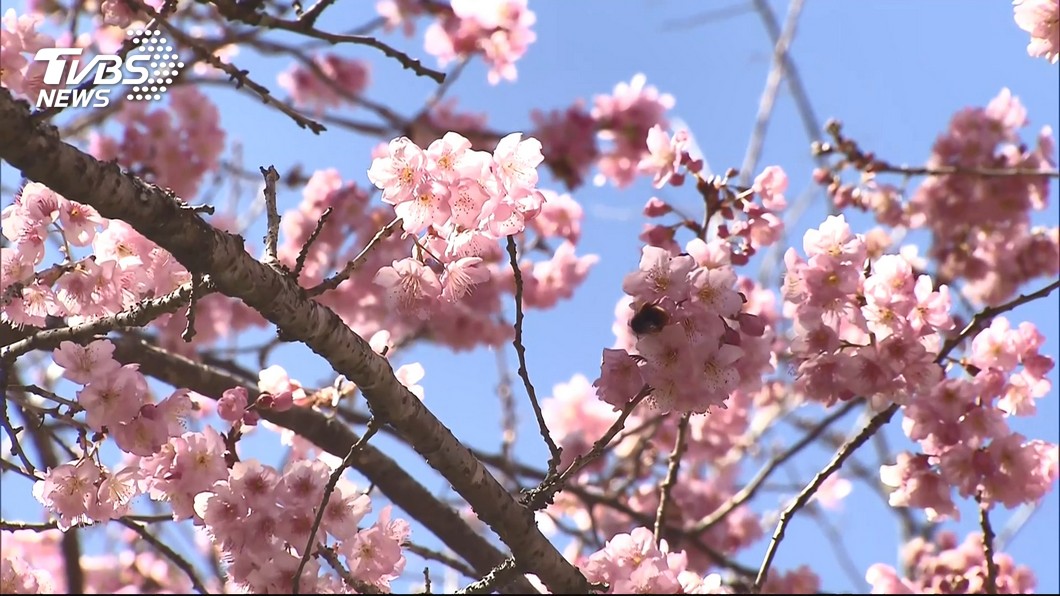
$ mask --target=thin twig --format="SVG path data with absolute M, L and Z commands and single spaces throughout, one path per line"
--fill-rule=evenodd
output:
M 660 488 L 660 494 L 654 527 L 654 536 L 656 544 L 660 543 L 663 538 L 663 529 L 665 525 L 665 515 L 667 511 L 670 494 L 676 482 L 680 465 L 686 446 L 687 435 L 689 426 L 689 414 L 683 414 L 679 422 L 674 447 L 669 457 L 667 474 Z
M 336 0 L 319 0 L 298 18 L 298 22 L 304 24 L 305 27 L 313 27 L 317 20 L 326 8 L 333 4 Z
M 296 280 L 304 267 L 309 250 L 321 232 L 328 218 L 333 213 L 333 207 L 328 207 L 321 215 L 313 231 L 300 251 L 298 255 L 293 273 L 293 276 Z
M 998 594 L 998 587 L 997 583 L 998 573 L 998 567 L 994 558 L 994 545 L 995 535 L 989 519 L 989 505 L 983 502 L 982 493 L 976 494 L 976 500 L 979 510 L 979 522 L 982 530 L 982 534 L 984 556 L 987 568 L 986 589 L 987 594 L 994 595 Z
M 311 289 L 307 290 L 307 294 L 311 297 L 317 296 L 327 291 L 335 289 L 352 275 L 367 259 L 370 252 L 378 243 L 392 235 L 396 229 L 402 225 L 402 218 L 396 218 L 379 231 L 375 235 L 356 257 L 349 262 L 339 273 L 326 279 Z
M 19 440 L 18 433 L 25 429 L 21 428 L 16 429 L 12 424 L 8 413 L 7 404 L 0 404 L 0 424 L 8 435 L 10 439 L 12 452 L 17 456 L 24 466 L 27 473 L 35 477 L 37 472 L 36 468 L 30 461 Z M 8 384 L 10 383 L 9 374 L 15 363 L 10 363 L 0 360 L 0 395 L 4 395 L 6 403 Z
M 458 572 L 467 577 L 478 577 L 476 571 L 463 562 L 451 556 L 433 549 L 411 542 L 405 542 L 402 546 L 407 550 L 419 556 L 424 559 L 438 562 Z
M 734 510 L 754 497 L 763 484 L 777 468 L 816 440 L 818 436 L 834 422 L 843 417 L 862 401 L 853 399 L 822 420 L 800 440 L 781 453 L 774 456 L 756 475 L 749 483 L 708 516 L 700 521 L 691 529 L 691 533 L 698 533 L 705 532 L 724 519 Z
M 125 518 L 118 518 L 117 522 L 134 531 L 147 542 L 168 558 L 188 576 L 197 592 L 201 594 L 205 594 L 209 593 L 204 585 L 189 562 L 167 545 L 149 532 L 145 527 L 138 523 Z
M 195 335 L 195 316 L 196 312 L 195 308 L 198 298 L 202 295 L 203 276 L 199 274 L 192 274 L 192 278 L 190 282 L 191 287 L 188 302 L 186 317 L 187 324 L 181 336 L 185 342 L 190 343 Z
M 1052 169 L 1010 168 L 997 168 L 954 166 L 936 166 L 932 167 L 922 166 L 893 165 L 880 162 L 873 168 L 873 172 L 882 172 L 900 174 L 907 176 L 934 176 L 957 175 L 967 175 L 987 177 L 1028 176 L 1042 176 L 1052 178 L 1060 178 L 1060 170 Z
M 663 30 L 676 30 L 694 27 L 703 24 L 714 23 L 747 13 L 754 9 L 746 2 L 740 2 L 719 8 L 711 8 L 695 15 L 676 18 L 665 21 L 662 25 Z
M 0 361 L 9 362 L 33 349 L 52 347 L 65 340 L 72 340 L 107 332 L 120 327 L 141 327 L 161 315 L 173 312 L 190 299 L 192 284 L 188 282 L 165 296 L 142 301 L 131 307 L 116 314 L 76 325 L 54 329 L 43 330 L 0 349 Z M 198 292 L 201 297 L 215 290 L 207 275 L 203 276 Z
M 842 466 L 843 462 L 878 430 L 890 420 L 899 408 L 899 404 L 893 404 L 872 418 L 859 433 L 841 447 L 830 461 L 811 481 L 783 511 L 754 583 L 754 593 L 758 594 L 768 575 L 769 569 L 780 543 L 783 539 L 786 528 L 795 514 L 806 505 L 824 481 Z
M 412 70 L 416 75 L 429 77 L 440 84 L 445 81 L 445 74 L 423 66 L 420 62 L 376 39 L 368 36 L 334 34 L 318 30 L 299 21 L 291 21 L 280 19 L 264 13 L 248 9 L 236 0 L 214 0 L 214 4 L 222 15 L 229 19 L 238 20 L 250 25 L 289 31 L 329 42 L 330 44 L 349 43 L 369 46 L 379 50 L 389 57 L 398 61 L 404 68 Z
M 532 511 L 536 511 L 551 503 L 553 495 L 561 489 L 568 480 L 601 455 L 613 439 L 624 427 L 625 422 L 635 409 L 650 393 L 650 389 L 646 388 L 640 391 L 623 409 L 620 415 L 604 434 L 601 438 L 596 441 L 588 453 L 578 456 L 558 478 L 551 475 L 545 478 L 539 486 L 525 494 L 521 501 L 523 505 Z
M 780 86 L 785 76 L 788 63 L 785 58 L 795 35 L 804 0 L 792 0 L 789 6 L 788 13 L 783 32 L 775 42 L 773 57 L 765 88 L 761 96 L 756 120 L 741 169 L 740 178 L 740 186 L 748 186 L 760 157 L 766 134 Z M 760 13 L 763 9 L 764 0 L 755 0 L 755 4 Z
M 523 282 L 522 275 L 518 262 L 516 243 L 513 235 L 508 235 L 507 240 L 507 250 L 514 275 L 515 285 L 515 301 L 516 315 L 514 327 L 515 333 L 513 344 L 516 350 L 519 362 L 518 374 L 522 379 L 536 417 L 541 435 L 551 454 L 548 464 L 548 470 L 549 476 L 554 476 L 557 472 L 561 459 L 562 451 L 553 440 L 549 431 L 527 369 L 525 355 L 525 347 L 523 343 Z
M 1031 503 L 1024 503 L 1014 512 L 1005 526 L 995 540 L 995 549 L 999 551 L 1004 551 L 1009 543 L 1017 536 L 1019 532 L 1040 508 L 1042 501 Z
M 861 172 L 899 174 L 907 178 L 915 176 L 936 176 L 963 175 L 989 177 L 999 177 L 1022 176 L 1060 178 L 1060 170 L 1054 169 L 1015 167 L 1005 167 L 999 168 L 972 166 L 950 166 L 946 165 L 924 166 L 894 165 L 861 148 L 857 142 L 842 133 L 842 123 L 836 120 L 830 120 L 824 127 L 832 138 L 832 142 L 813 142 L 812 153 L 816 156 L 841 155 L 846 164 Z
M 786 50 L 782 57 L 784 69 L 784 79 L 791 93 L 808 139 L 812 142 L 819 139 L 822 132 L 822 126 L 814 111 L 804 86 L 796 64 L 790 52 Z M 754 0 L 755 8 L 766 29 L 771 41 L 775 46 L 779 41 L 783 33 L 772 9 L 768 3 L 762 0 Z M 817 157 L 818 164 L 822 164 L 824 160 Z
M 338 467 L 334 470 L 324 491 L 322 501 L 317 511 L 306 545 L 303 550 L 300 562 L 292 580 L 292 594 L 299 594 L 300 583 L 303 570 L 313 552 L 313 545 L 329 500 L 339 480 L 346 469 L 352 465 L 355 456 L 360 448 L 366 444 L 369 439 L 375 435 L 382 425 L 374 416 L 369 422 L 364 434 L 360 439 L 351 446 L 350 451 Z
M 278 261 L 277 250 L 280 220 L 277 204 L 277 191 L 276 186 L 280 176 L 274 166 L 270 165 L 267 169 L 263 167 L 259 168 L 260 172 L 264 179 L 265 186 L 263 192 L 266 207 L 267 221 L 267 231 L 264 239 L 265 247 L 266 263 L 274 263 Z
M 173 37 L 181 44 L 192 49 L 199 59 L 208 63 L 215 68 L 227 74 L 231 80 L 235 82 L 237 88 L 246 87 L 254 93 L 266 104 L 275 108 L 289 117 L 301 128 L 307 128 L 316 135 L 326 130 L 325 126 L 299 113 L 274 97 L 268 89 L 249 78 L 249 71 L 239 69 L 231 63 L 222 61 L 211 51 L 202 47 L 194 38 L 186 34 L 178 28 L 169 24 L 164 18 L 158 20 L 167 33 Z M 142 8 L 149 14 L 157 18 L 157 13 L 148 5 L 142 3 Z
M 1029 294 L 1023 294 L 1010 301 L 995 307 L 988 307 L 976 314 L 961 333 L 944 343 L 936 362 L 941 362 L 961 342 L 972 334 L 981 330 L 991 323 L 994 318 L 1021 305 L 1047 296 L 1054 290 L 1060 287 L 1060 278 L 1038 290 Z
M 0 519 L 0 530 L 7 531 L 24 531 L 43 532 L 58 529 L 58 521 L 31 523 L 33 522 L 5 521 Z M 172 514 L 166 515 L 131 515 L 121 516 L 122 519 L 136 522 L 153 523 L 157 523 L 174 521 Z M 93 521 L 85 525 L 76 524 L 71 527 L 86 527 L 97 523 Z
M 497 394 L 500 402 L 502 417 L 501 457 L 504 465 L 499 467 L 517 487 L 519 483 L 514 467 L 514 449 L 517 438 L 517 428 L 518 424 L 516 408 L 505 350 L 499 349 L 495 351 L 499 375 Z

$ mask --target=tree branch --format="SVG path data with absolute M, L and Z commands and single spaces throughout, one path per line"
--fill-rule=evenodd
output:
M 526 364 L 525 354 L 526 350 L 523 341 L 523 285 L 522 274 L 518 264 L 516 243 L 513 235 L 508 235 L 507 240 L 507 250 L 514 276 L 515 284 L 515 297 L 516 319 L 514 325 L 515 335 L 513 342 L 519 361 L 518 375 L 522 379 L 538 423 L 540 433 L 550 452 L 550 458 L 548 464 L 548 476 L 556 475 L 561 459 L 561 450 L 555 443 L 551 436 L 543 415 L 535 390 L 531 382 Z
M 398 429 L 411 446 L 467 500 L 481 520 L 495 531 L 529 573 L 535 573 L 552 592 L 583 593 L 589 588 L 584 576 L 556 550 L 536 526 L 533 513 L 516 502 L 480 461 L 397 379 L 388 360 L 374 352 L 368 342 L 349 329 L 332 310 L 309 299 L 296 281 L 262 264 L 245 251 L 243 238 L 217 229 L 179 207 L 180 203 L 161 189 L 125 173 L 115 164 L 104 164 L 59 139 L 56 128 L 32 122 L 27 102 L 14 100 L 7 89 L 0 89 L 0 156 L 24 174 L 68 198 L 95 207 L 103 217 L 120 218 L 150 240 L 165 248 L 192 273 L 208 273 L 221 293 L 243 300 L 293 341 L 301 341 L 361 389 L 375 416 Z
M 369 443 L 357 451 L 352 465 L 396 505 L 421 524 L 473 567 L 476 572 L 485 574 L 507 557 L 491 545 L 489 541 L 471 528 L 460 514 L 451 507 L 435 498 L 433 494 L 392 459 Z M 243 379 L 215 367 L 195 362 L 142 341 L 127 337 L 116 341 L 115 358 L 123 363 L 138 363 L 142 372 L 176 387 L 185 387 L 215 400 L 219 400 L 224 391 L 241 385 L 253 394 L 257 387 Z M 314 410 L 303 408 L 294 408 L 281 412 L 260 409 L 261 418 L 305 437 L 320 449 L 342 458 L 359 439 L 358 435 L 336 420 Z M 524 578 L 518 575 L 508 586 L 519 593 L 533 593 L 535 588 Z

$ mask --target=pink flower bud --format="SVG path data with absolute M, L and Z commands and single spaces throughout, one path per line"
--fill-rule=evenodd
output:
M 275 411 L 284 411 L 290 409 L 293 405 L 294 398 L 292 391 L 285 391 L 277 395 L 272 396 L 272 402 L 269 408 Z
M 233 423 L 241 419 L 248 404 L 248 398 L 246 389 L 242 387 L 235 387 L 224 392 L 222 398 L 219 400 L 217 409 L 219 417 L 224 420 Z
M 242 420 L 243 424 L 250 426 L 256 426 L 260 420 L 260 415 L 256 411 L 252 410 L 246 410 L 243 415 Z
M 657 217 L 665 215 L 671 212 L 672 210 L 669 204 L 656 197 L 651 197 L 645 205 L 642 213 L 647 217 Z

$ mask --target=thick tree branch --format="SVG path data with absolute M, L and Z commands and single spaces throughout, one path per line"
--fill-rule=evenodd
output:
M 470 527 L 457 511 L 434 497 L 432 493 L 383 452 L 367 443 L 355 453 L 352 465 L 396 505 L 434 534 L 475 569 L 479 574 L 484 574 L 505 560 L 506 556 Z M 124 364 L 137 363 L 143 373 L 175 386 L 185 387 L 217 401 L 225 390 L 241 385 L 253 394 L 257 388 L 238 377 L 215 367 L 199 363 L 130 337 L 115 341 L 115 358 Z M 305 408 L 294 408 L 282 412 L 259 410 L 262 418 L 307 438 L 319 448 L 338 457 L 344 457 L 359 439 L 358 435 L 336 420 L 316 411 Z M 534 593 L 533 587 L 523 576 L 512 579 L 510 587 L 520 593 Z
M 214 228 L 195 214 L 180 208 L 181 202 L 169 193 L 121 171 L 116 164 L 104 164 L 61 140 L 54 127 L 32 122 L 27 102 L 14 100 L 5 88 L 0 91 L 0 156 L 32 180 L 38 181 L 68 198 L 95 207 L 103 217 L 124 219 L 144 236 L 167 250 L 192 273 L 209 274 L 221 293 L 240 299 L 271 322 L 290 340 L 301 341 L 359 387 L 371 407 L 373 415 L 397 429 L 412 447 L 466 499 L 481 520 L 497 533 L 526 571 L 537 575 L 552 592 L 585 593 L 589 586 L 583 575 L 565 559 L 537 528 L 532 511 L 518 504 L 479 460 L 397 379 L 388 360 L 374 352 L 368 342 L 349 329 L 332 310 L 310 300 L 294 280 L 257 261 L 245 250 L 243 238 Z

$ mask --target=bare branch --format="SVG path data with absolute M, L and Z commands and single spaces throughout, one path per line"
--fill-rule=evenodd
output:
M 685 451 L 689 422 L 689 414 L 683 414 L 679 422 L 674 447 L 669 457 L 667 474 L 660 488 L 660 494 L 654 527 L 654 537 L 657 544 L 663 539 L 662 532 L 665 525 L 665 516 L 671 491 L 676 482 L 681 460 Z
M 980 493 L 975 496 L 979 511 L 979 521 L 982 531 L 982 535 L 984 556 L 987 568 L 986 593 L 995 596 L 998 592 L 997 578 L 998 580 L 998 567 L 994 557 L 994 545 L 995 535 L 989 519 L 989 505 L 983 502 L 982 494 Z
M 116 521 L 137 533 L 141 538 L 169 559 L 187 575 L 191 581 L 196 592 L 203 594 L 208 594 L 208 591 L 189 562 L 167 545 L 152 534 L 141 524 L 126 518 L 118 518 Z
M 552 438 L 546 423 L 526 366 L 525 349 L 523 342 L 523 284 L 522 275 L 518 262 L 516 242 L 513 235 L 508 235 L 507 240 L 507 250 L 514 276 L 515 284 L 515 299 L 516 317 L 514 326 L 515 334 L 513 342 L 519 361 L 518 375 L 522 379 L 536 417 L 541 435 L 551 454 L 548 464 L 548 473 L 550 477 L 556 474 L 562 457 L 561 449 L 557 446 Z
M 398 61 L 404 68 L 412 70 L 416 75 L 428 77 L 440 84 L 445 81 L 445 74 L 423 66 L 420 62 L 376 39 L 368 36 L 334 34 L 315 29 L 312 22 L 306 22 L 283 20 L 253 9 L 234 0 L 213 0 L 212 4 L 216 6 L 224 17 L 251 25 L 294 32 L 334 44 L 349 43 L 369 46 L 379 50 L 387 56 Z
M 691 532 L 696 533 L 705 532 L 724 519 L 734 510 L 753 498 L 766 480 L 778 467 L 812 443 L 834 422 L 843 417 L 862 401 L 858 400 L 848 402 L 825 418 L 819 421 L 814 428 L 800 440 L 789 447 L 783 452 L 774 456 L 756 475 L 749 483 L 731 497 L 721 506 L 699 522 L 692 528 Z
M 787 58 L 789 48 L 794 38 L 799 18 L 803 9 L 804 0 L 792 0 L 789 6 L 787 17 L 782 34 L 776 39 L 772 63 L 767 79 L 766 86 L 760 99 L 759 108 L 755 124 L 740 173 L 740 186 L 748 186 L 757 166 L 765 139 L 766 132 L 781 83 L 785 77 L 787 68 L 790 62 Z M 756 8 L 760 13 L 767 10 L 772 17 L 771 10 L 764 0 L 754 0 Z
M 455 558 L 439 551 L 411 542 L 406 542 L 402 546 L 409 551 L 425 559 L 438 562 L 458 572 L 467 577 L 476 577 L 477 573 L 472 569 L 462 562 Z
M 317 296 L 327 291 L 335 289 L 345 281 L 366 261 L 371 251 L 378 243 L 392 235 L 396 229 L 402 225 L 402 218 L 396 218 L 376 233 L 369 242 L 354 259 L 347 263 L 345 267 L 337 274 L 326 279 L 316 286 L 306 291 L 311 298 Z
M 522 501 L 525 506 L 532 511 L 536 511 L 551 503 L 555 493 L 562 489 L 568 480 L 597 458 L 601 456 L 609 444 L 624 427 L 626 421 L 635 409 L 650 393 L 649 388 L 644 388 L 624 407 L 620 415 L 604 434 L 601 438 L 596 441 L 588 453 L 578 456 L 558 478 L 548 474 L 539 486 L 525 494 Z
M 307 256 L 312 245 L 318 237 L 322 230 L 327 220 L 333 212 L 333 207 L 327 207 L 320 217 L 314 229 L 300 251 L 298 255 L 293 273 L 293 277 L 297 279 L 304 267 Z
M 754 583 L 754 593 L 760 593 L 762 586 L 767 578 L 770 567 L 780 543 L 783 539 L 787 525 L 798 511 L 805 506 L 828 477 L 840 468 L 845 460 L 893 417 L 899 407 L 898 403 L 893 405 L 876 415 L 849 441 L 842 446 L 828 463 L 781 513 L 780 520 L 769 544 L 766 554 Z
M 305 116 L 273 97 L 268 89 L 249 78 L 249 71 L 239 69 L 232 64 L 221 60 L 211 51 L 201 46 L 195 39 L 178 28 L 170 24 L 164 19 L 159 19 L 158 13 L 145 3 L 141 3 L 142 9 L 160 22 L 161 26 L 178 42 L 182 45 L 191 48 L 199 59 L 224 72 L 235 82 L 237 88 L 245 87 L 254 93 L 266 104 L 278 110 L 289 117 L 301 128 L 307 128 L 316 135 L 326 130 L 325 126 Z

